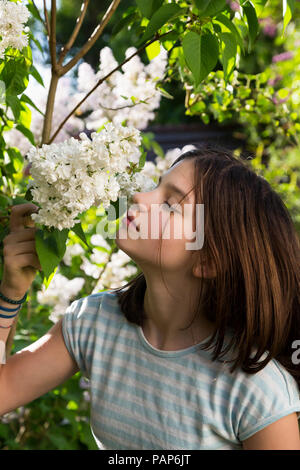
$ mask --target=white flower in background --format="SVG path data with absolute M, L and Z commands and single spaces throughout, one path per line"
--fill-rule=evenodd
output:
M 178 157 L 184 153 L 197 148 L 193 145 L 187 145 L 182 148 L 183 149 L 177 148 L 176 148 L 168 150 L 164 158 L 158 156 L 155 160 L 156 164 L 156 170 L 158 174 L 157 176 L 160 176 L 169 169 L 174 162 Z
M 3 59 L 5 50 L 9 47 L 21 50 L 28 44 L 28 37 L 25 33 L 26 29 L 24 26 L 29 17 L 29 11 L 24 5 L 6 0 L 0 0 L 0 58 Z
M 101 267 L 97 266 L 100 264 L 104 265 L 104 264 L 108 262 L 109 257 L 109 253 L 107 252 L 99 251 L 98 249 L 94 249 L 89 261 L 88 259 L 84 257 L 82 263 L 80 267 L 85 273 L 87 275 L 92 277 L 96 279 L 99 278 L 100 275 L 103 270 L 103 266 Z
M 80 134 L 80 140 L 71 138 L 62 143 L 48 145 L 44 145 L 40 148 L 32 147 L 28 154 L 28 159 L 31 164 L 31 175 L 33 179 L 29 181 L 28 187 L 31 191 L 33 199 L 40 207 L 39 213 L 31 216 L 36 223 L 60 229 L 71 228 L 79 221 L 76 217 L 94 205 L 103 204 L 103 208 L 108 208 L 111 201 L 116 201 L 122 188 L 118 178 L 115 174 L 125 173 L 132 163 L 139 163 L 141 138 L 140 133 L 137 129 L 108 123 L 100 133 L 92 133 L 91 140 L 84 134 Z M 141 189 L 141 184 L 150 185 L 146 176 L 139 177 L 135 174 L 130 177 L 134 186 Z M 127 184 L 125 191 L 129 189 Z
M 157 80 L 164 76 L 167 62 L 167 52 L 161 47 L 161 53 L 151 61 L 148 65 L 144 65 L 137 56 L 124 65 L 123 72 L 117 71 L 96 90 L 83 104 L 78 113 L 70 118 L 56 137 L 54 143 L 63 142 L 71 136 L 77 135 L 85 129 L 98 130 L 105 122 L 121 123 L 126 120 L 128 125 L 143 130 L 154 117 L 153 111 L 159 107 L 161 95 L 155 87 Z M 55 98 L 54 110 L 52 122 L 52 133 L 56 130 L 65 117 L 90 90 L 99 79 L 116 67 L 117 63 L 110 48 L 106 47 L 100 51 L 100 70 L 96 74 L 89 64 L 83 62 L 78 69 L 77 87 L 75 91 L 70 77 L 60 77 Z M 38 85 L 31 77 L 26 93 L 30 96 L 40 112 L 45 113 L 51 76 L 51 69 L 40 66 L 39 70 L 43 78 L 45 87 Z M 18 148 L 23 155 L 27 154 L 31 145 L 27 138 L 14 127 L 5 133 L 5 139 L 8 145 Z M 41 140 L 44 116 L 29 105 L 32 115 L 30 130 L 33 134 L 38 145 Z M 79 117 L 79 113 L 92 111 L 86 121 Z M 132 107 L 132 95 L 138 104 Z M 135 50 L 130 48 L 126 53 L 127 56 Z M 113 111 L 104 108 L 111 108 L 115 109 L 120 107 L 124 108 Z M 129 97 L 125 100 L 123 96 Z M 141 104 L 140 101 L 147 101 Z
M 155 116 L 153 111 L 159 107 L 161 96 L 160 92 L 156 88 L 156 84 L 158 80 L 162 79 L 165 73 L 167 62 L 167 52 L 162 46 L 160 54 L 153 59 L 148 65 L 145 65 L 138 56 L 135 56 L 122 67 L 122 71 L 116 71 L 104 82 L 100 85 L 90 97 L 86 100 L 81 109 L 82 112 L 91 111 L 91 113 L 87 119 L 87 128 L 93 130 L 99 129 L 105 122 L 110 121 L 116 124 L 120 124 L 125 121 L 129 125 L 136 127 L 138 129 L 144 129 Z M 106 75 L 118 65 L 110 48 L 106 47 L 100 51 L 100 63 L 99 70 L 96 74 L 90 65 L 83 63 L 78 67 L 78 80 L 77 84 L 78 92 L 77 98 L 79 102 L 100 79 Z M 125 53 L 127 58 L 137 50 L 131 46 Z
M 93 245 L 102 247 L 109 251 L 110 251 L 110 246 L 105 239 L 101 234 L 94 234 L 93 236 L 92 234 L 90 241 Z
M 67 266 L 71 266 L 72 262 L 72 258 L 76 256 L 84 254 L 85 252 L 83 248 L 79 243 L 74 243 L 76 244 L 70 244 L 66 246 L 66 250 L 64 255 L 63 257 L 63 261 Z
M 117 252 L 112 254 L 111 260 L 108 262 L 102 275 L 93 291 L 93 293 L 106 289 L 119 287 L 125 285 L 128 281 L 125 280 L 125 278 L 132 276 L 137 273 L 138 270 L 136 266 L 128 264 L 132 259 L 122 250 L 118 250 Z
M 42 291 L 37 292 L 37 300 L 40 304 L 44 304 L 49 305 L 54 307 L 49 318 L 52 322 L 56 323 L 59 319 L 65 312 L 71 301 L 78 293 L 82 288 L 85 282 L 84 278 L 77 277 L 71 280 L 62 275 L 58 272 L 56 272 L 51 281 L 47 289 L 43 286 Z

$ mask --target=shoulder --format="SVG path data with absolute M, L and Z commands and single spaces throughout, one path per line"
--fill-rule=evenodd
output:
M 232 374 L 232 386 L 231 393 L 232 415 L 235 431 L 239 439 L 243 440 L 249 437 L 259 430 L 281 418 L 293 412 L 298 412 L 300 416 L 300 392 L 296 380 L 276 359 L 272 359 L 258 372 L 251 374 L 239 370 Z
M 79 318 L 83 316 L 88 317 L 97 315 L 100 311 L 105 310 L 113 311 L 117 313 L 119 310 L 118 298 L 116 293 L 109 291 L 104 291 L 97 293 L 93 294 L 83 297 L 72 302 L 66 311 L 66 314 L 73 314 L 74 318 Z

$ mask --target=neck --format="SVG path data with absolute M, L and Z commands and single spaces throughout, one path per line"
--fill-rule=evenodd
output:
M 213 328 L 213 324 L 206 319 L 204 312 L 202 312 L 194 319 L 198 300 L 195 295 L 195 292 L 200 292 L 199 279 L 194 283 L 189 282 L 185 284 L 182 280 L 173 283 L 167 280 L 168 289 L 160 282 L 156 281 L 152 282 L 146 278 L 146 288 L 144 300 L 144 310 L 147 317 L 142 327 L 145 337 L 151 344 L 159 349 L 166 349 L 172 350 L 185 348 L 202 341 L 212 334 Z M 194 318 L 192 325 L 183 331 L 180 330 L 187 327 L 191 323 Z

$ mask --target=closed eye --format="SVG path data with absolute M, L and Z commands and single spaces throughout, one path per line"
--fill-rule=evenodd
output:
M 171 205 L 167 202 L 169 201 L 164 201 L 164 205 L 165 203 L 168 207 L 168 211 L 171 207 L 172 208 L 174 212 L 178 212 L 175 207 L 178 205 L 176 204 Z

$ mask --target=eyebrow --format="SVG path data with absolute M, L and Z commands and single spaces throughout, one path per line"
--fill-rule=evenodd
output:
M 164 184 L 167 188 L 180 195 L 187 200 L 189 200 L 189 196 L 185 193 L 179 188 L 172 183 L 168 182 Z M 163 178 L 164 177 L 160 176 L 159 179 L 157 187 L 159 186 Z

